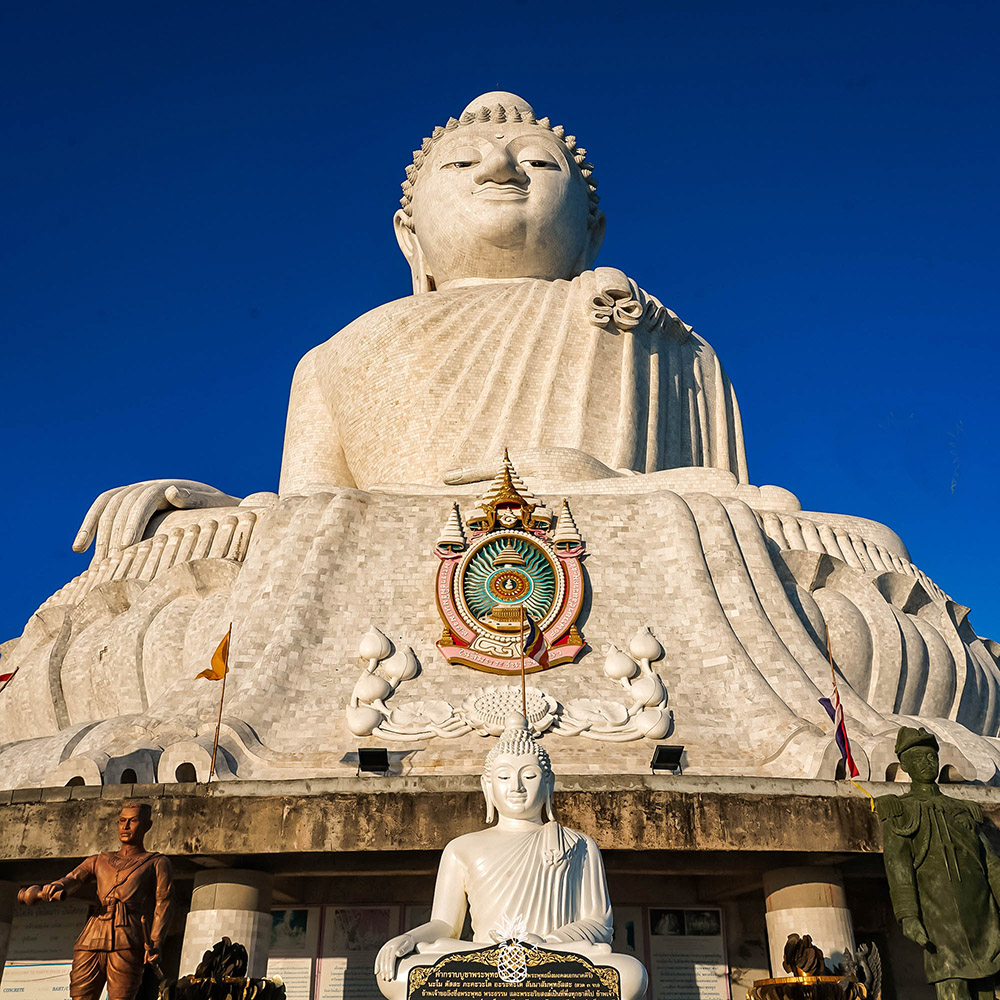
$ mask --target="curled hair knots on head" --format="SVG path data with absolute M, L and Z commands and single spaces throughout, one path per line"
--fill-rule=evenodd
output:
M 547 751 L 536 742 L 523 719 L 519 718 L 516 722 L 508 725 L 498 741 L 485 757 L 484 774 L 489 779 L 494 763 L 502 756 L 515 756 L 530 755 L 536 758 L 546 778 L 551 778 L 552 774 L 551 762 Z
M 547 117 L 537 119 L 528 105 L 520 107 L 516 98 L 508 104 L 496 103 L 489 106 L 485 105 L 474 111 L 467 109 L 458 119 L 450 118 L 445 126 L 436 126 L 429 137 L 424 138 L 419 149 L 414 151 L 412 164 L 406 167 L 407 178 L 402 184 L 403 196 L 400 200 L 405 225 L 412 230 L 412 202 L 413 188 L 418 174 L 433 146 L 446 134 L 467 125 L 489 123 L 523 122 L 535 125 L 552 133 L 565 145 L 570 157 L 577 165 L 587 186 L 589 203 L 589 214 L 592 221 L 597 217 L 600 198 L 596 191 L 597 181 L 593 176 L 593 165 L 586 158 L 586 149 L 577 145 L 576 136 L 567 135 L 563 126 L 553 126 Z

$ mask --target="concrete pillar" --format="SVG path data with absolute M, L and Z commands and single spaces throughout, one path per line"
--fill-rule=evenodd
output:
M 789 934 L 810 935 L 815 945 L 822 949 L 826 958 L 835 965 L 843 962 L 845 949 L 856 950 L 851 915 L 847 907 L 842 879 L 834 869 L 821 867 L 781 868 L 765 873 L 763 879 L 766 898 L 766 920 L 771 968 L 773 977 L 788 976 L 782 966 L 784 947 Z
M 16 896 L 19 886 L 16 882 L 0 881 L 0 981 L 2 977 L 10 939 L 11 927 Z
M 258 871 L 227 869 L 211 869 L 198 874 L 195 879 L 190 911 L 186 920 L 180 963 L 179 976 L 193 974 L 205 951 L 210 949 L 224 936 L 245 946 L 248 952 L 248 977 L 263 977 L 266 972 L 271 930 L 271 913 L 272 875 Z

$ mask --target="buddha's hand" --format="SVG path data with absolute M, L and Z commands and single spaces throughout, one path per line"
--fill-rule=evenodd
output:
M 97 562 L 112 553 L 119 551 L 140 540 L 155 513 L 173 509 L 195 509 L 237 506 L 241 500 L 199 482 L 167 479 L 147 481 L 106 491 L 93 502 L 83 521 L 72 546 L 74 551 L 83 552 L 88 548 L 96 533 L 93 561 Z
M 526 932 L 517 935 L 516 939 L 519 943 L 535 947 L 540 947 L 546 943 L 546 939 L 536 934 L 530 932 Z M 500 929 L 495 928 L 490 931 L 490 937 L 494 942 L 499 944 L 504 943 L 509 940 Z
M 915 917 L 905 917 L 901 922 L 901 928 L 903 935 L 922 947 L 927 947 L 929 940 L 926 930 L 920 919 Z
M 410 934 L 402 934 L 391 939 L 382 946 L 375 959 L 374 970 L 376 977 L 388 983 L 394 979 L 398 960 L 414 951 L 416 947 L 416 943 Z
M 594 457 L 578 449 L 559 447 L 546 448 L 529 448 L 517 450 L 509 456 L 520 476 L 575 482 L 611 478 L 634 474 L 629 471 L 613 469 Z M 453 469 L 443 473 L 443 481 L 448 485 L 459 485 L 489 481 L 495 477 L 500 467 L 498 463 Z

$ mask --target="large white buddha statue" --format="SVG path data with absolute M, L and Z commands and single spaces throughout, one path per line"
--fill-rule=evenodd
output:
M 562 481 L 579 481 L 692 466 L 720 468 L 747 482 L 742 428 L 735 395 L 712 347 L 617 268 L 591 270 L 606 231 L 591 166 L 574 137 L 536 117 L 529 104 L 513 94 L 498 91 L 476 98 L 459 118 L 437 128 L 414 154 L 394 223 L 397 241 L 410 266 L 414 295 L 377 307 L 304 356 L 296 370 L 289 403 L 279 495 L 309 494 L 332 487 L 396 484 L 453 485 L 491 479 L 504 446 L 516 450 L 520 474 Z M 202 483 L 156 479 L 101 494 L 86 517 L 73 547 L 86 550 L 96 532 L 98 558 L 139 540 L 156 511 L 231 506 L 235 498 Z
M 643 964 L 630 956 L 611 952 L 612 912 L 600 850 L 592 838 L 560 825 L 552 816 L 553 773 L 548 753 L 533 739 L 523 716 L 512 715 L 500 739 L 487 755 L 481 783 L 487 809 L 487 824 L 497 815 L 497 825 L 453 839 L 443 851 L 435 887 L 430 920 L 388 941 L 376 956 L 375 971 L 380 990 L 390 1000 L 405 999 L 408 973 L 417 965 L 431 965 L 445 954 L 482 948 L 504 939 L 508 927 L 517 925 L 524 928 L 518 939 L 524 944 L 583 955 L 595 965 L 613 967 L 619 972 L 622 1000 L 637 1000 L 645 994 L 647 977 Z M 460 940 L 467 909 L 472 923 L 472 941 Z
M 45 783 L 171 780 L 179 772 L 207 775 L 218 709 L 215 686 L 193 681 L 232 622 L 233 628 L 219 760 L 224 771 L 247 778 L 343 774 L 360 739 L 418 749 L 407 764 L 414 774 L 469 771 L 482 736 L 497 733 L 510 709 L 489 657 L 511 655 L 513 636 L 492 612 L 521 613 L 482 591 L 508 548 L 491 549 L 473 566 L 500 485 L 523 501 L 523 541 L 553 543 L 534 568 L 508 559 L 503 578 L 510 587 L 549 566 L 524 604 L 529 718 L 564 774 L 585 763 L 595 739 L 615 773 L 644 773 L 656 738 L 686 746 L 686 773 L 834 777 L 841 758 L 821 699 L 831 688 L 827 635 L 856 758 L 865 776 L 892 776 L 897 727 L 918 724 L 936 733 L 950 773 L 1000 785 L 1000 645 L 975 634 L 966 609 L 920 571 L 893 530 L 868 518 L 803 509 L 789 489 L 749 483 L 735 393 L 711 346 L 623 272 L 595 264 L 605 228 L 591 167 L 577 141 L 510 92 L 484 94 L 425 138 L 408 169 L 394 231 L 412 275 L 413 293 L 373 309 L 306 354 L 297 364 L 290 396 L 279 491 L 239 498 L 194 480 L 157 479 L 109 490 L 91 504 L 73 547 L 94 550 L 91 565 L 41 604 L 20 636 L 0 644 L 5 673 L 16 672 L 0 702 L 0 787 Z M 460 563 L 472 590 L 457 592 Z

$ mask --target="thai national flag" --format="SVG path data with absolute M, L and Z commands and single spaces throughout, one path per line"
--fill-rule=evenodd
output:
M 829 715 L 835 726 L 835 738 L 847 767 L 848 774 L 850 778 L 858 777 L 859 772 L 852 755 L 844 718 L 844 713 L 840 700 L 835 678 L 834 677 L 833 692 L 833 699 L 820 698 L 819 701 Z

